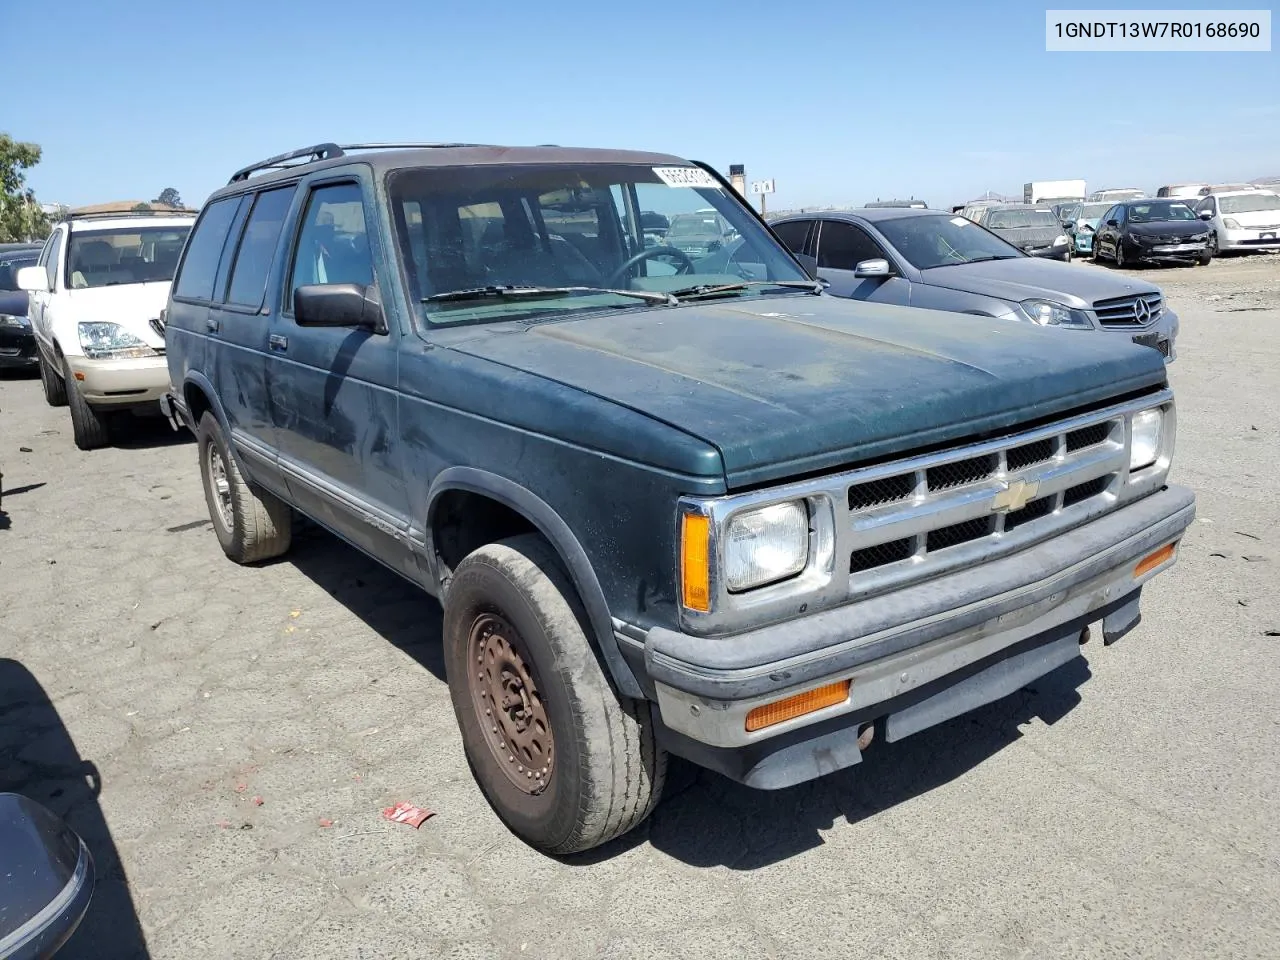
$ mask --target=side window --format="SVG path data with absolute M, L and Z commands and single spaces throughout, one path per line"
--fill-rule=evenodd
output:
M 1115 209 L 1115 217 L 1122 226 L 1127 221 L 1127 207 L 1123 205 L 1118 205 Z
M 1210 196 L 1201 200 L 1196 209 L 1197 213 L 1207 211 L 1216 216 L 1216 203 L 1214 198 Z
M 290 187 L 261 192 L 255 200 L 238 247 L 227 296 L 228 303 L 258 308 L 262 305 L 268 277 L 282 227 L 296 188 Z
M 293 292 L 302 285 L 352 283 L 363 286 L 373 283 L 374 276 L 361 192 L 359 184 L 345 183 L 315 188 L 308 199 L 296 245 L 286 310 L 292 310 Z
M 210 204 L 201 215 L 187 243 L 174 288 L 174 296 L 202 300 L 211 300 L 219 262 L 230 226 L 242 198 L 237 196 L 222 199 Z
M 798 220 L 772 225 L 773 230 L 786 246 L 794 253 L 805 253 L 805 241 L 808 234 L 811 221 L 805 220 Z
M 44 263 L 47 275 L 49 289 L 54 289 L 59 262 L 61 258 L 64 231 L 56 231 L 52 236 L 46 248 L 47 258 Z
M 884 254 L 876 242 L 861 228 L 845 222 L 826 220 L 821 221 L 818 242 L 818 267 L 853 271 L 858 263 L 866 260 L 884 258 Z

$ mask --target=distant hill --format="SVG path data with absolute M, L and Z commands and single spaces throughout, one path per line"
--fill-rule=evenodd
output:
M 155 212 L 195 212 L 183 207 L 178 207 L 154 201 L 132 200 L 119 200 L 103 203 L 69 208 L 67 212 L 74 214 L 103 213 L 125 213 L 132 212 L 134 208 L 143 204 Z

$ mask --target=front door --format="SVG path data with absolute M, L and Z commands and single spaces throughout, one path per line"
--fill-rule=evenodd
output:
M 900 304 L 910 304 L 910 281 L 898 275 L 883 277 L 859 278 L 854 275 L 857 264 L 870 260 L 884 259 L 896 270 L 896 262 L 863 228 L 845 221 L 823 220 L 818 223 L 817 254 L 819 276 L 830 282 L 829 294 L 861 300 Z
M 275 433 L 280 461 L 292 498 L 304 511 L 350 541 L 413 578 L 421 575 L 408 545 L 409 502 L 402 470 L 403 460 L 397 398 L 399 324 L 393 310 L 388 308 L 389 334 L 354 328 L 301 327 L 293 321 L 293 290 L 302 285 L 354 283 L 373 286 L 378 280 L 371 253 L 378 245 L 373 205 L 364 201 L 371 188 L 354 179 L 310 184 L 284 275 L 281 306 L 271 324 L 268 350 Z
M 45 244 L 37 264 L 46 271 L 46 290 L 29 291 L 29 302 L 28 315 L 31 320 L 38 347 L 48 363 L 53 364 L 56 356 L 53 346 L 51 327 L 52 318 L 51 311 L 52 291 L 56 289 L 56 283 L 65 242 L 66 230 L 56 229 Z M 61 377 L 64 371 L 54 366 L 55 375 Z

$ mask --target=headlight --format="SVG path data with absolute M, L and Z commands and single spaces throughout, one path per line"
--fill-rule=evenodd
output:
M 1040 325 L 1054 325 L 1079 328 L 1087 328 L 1092 326 L 1083 311 L 1075 310 L 1057 302 L 1045 300 L 1027 300 L 1020 303 L 1020 308 L 1030 321 Z
M 732 592 L 739 592 L 782 580 L 801 572 L 806 566 L 809 550 L 809 521 L 807 507 L 803 501 L 791 501 L 737 514 L 727 524 L 724 540 L 724 573 L 726 587 Z
M 81 346 L 85 356 L 91 359 L 114 358 L 136 358 L 153 356 L 156 352 L 143 341 L 127 331 L 119 324 L 108 322 L 81 322 L 78 326 L 78 333 Z
M 1238 229 L 1242 229 L 1240 224 L 1233 218 L 1224 218 L 1222 222 L 1226 228 L 1235 230 Z
M 1068 238 L 1064 235 L 1060 235 L 1053 241 L 1053 245 L 1056 246 L 1064 245 L 1068 242 Z
M 23 315 L 16 315 L 0 313 L 0 327 L 15 328 L 25 330 L 30 328 L 30 322 L 27 316 Z
M 1190 238 L 1194 242 L 1199 242 L 1204 241 L 1208 239 L 1208 233 L 1204 233 L 1200 234 L 1194 235 Z
M 1158 457 L 1163 431 L 1164 414 L 1161 408 L 1151 408 L 1134 414 L 1131 421 L 1130 472 L 1152 465 Z

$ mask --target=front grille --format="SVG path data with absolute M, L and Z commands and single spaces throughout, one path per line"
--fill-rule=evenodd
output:
M 888 464 L 853 472 L 845 489 L 849 506 L 847 534 L 841 540 L 849 545 L 852 596 L 867 595 L 909 579 L 989 558 L 993 553 L 1040 538 L 1081 519 L 1080 510 L 1094 504 L 1101 510 L 1115 500 L 1107 496 L 1110 483 L 1127 465 L 1123 420 L 1116 414 L 1101 413 L 1094 420 L 1079 417 L 1062 426 L 1054 426 L 897 464 Z M 1059 518 L 1066 507 L 1074 508 L 1070 517 Z
M 952 462 L 929 468 L 926 473 L 928 490 L 932 492 L 942 491 L 966 485 L 989 478 L 996 472 L 998 465 L 997 457 L 993 454 Z
M 909 474 L 885 478 L 851 486 L 848 491 L 849 509 L 854 510 L 900 501 L 914 493 L 915 483 L 914 477 Z
M 852 553 L 850 569 L 852 574 L 908 559 L 914 553 L 914 538 L 905 538 L 856 551 Z
M 983 517 L 963 522 L 929 532 L 926 538 L 927 550 L 931 552 L 944 549 L 981 538 L 992 532 L 994 518 Z
M 1141 327 L 1157 321 L 1163 312 L 1163 297 L 1158 293 L 1154 292 L 1147 294 L 1126 296 L 1095 301 L 1093 308 L 1100 324 L 1106 327 Z M 1149 314 L 1145 322 L 1139 322 L 1140 302 L 1144 305 Z
M 1103 443 L 1109 438 L 1112 428 L 1112 423 L 1101 423 L 1069 432 L 1066 436 L 1066 451 L 1070 453 Z

